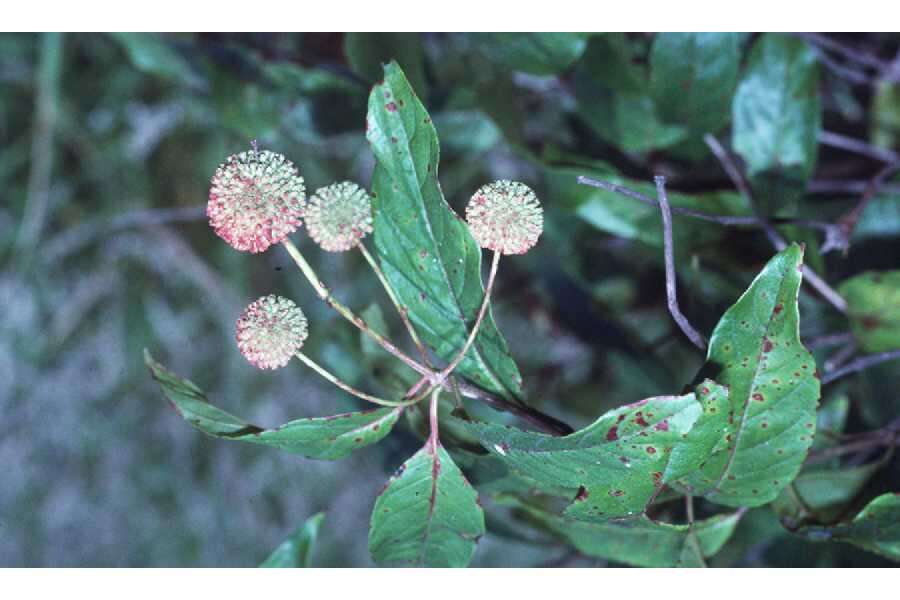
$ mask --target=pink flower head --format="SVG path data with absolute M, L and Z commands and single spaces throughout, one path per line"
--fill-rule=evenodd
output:
M 466 208 L 466 217 L 471 233 L 480 246 L 504 254 L 523 254 L 535 245 L 543 230 L 543 215 L 541 206 L 534 192 L 527 186 L 522 183 L 504 180 L 482 186 L 472 197 Z
M 308 335 L 307 320 L 301 308 L 288 298 L 272 295 L 268 295 L 260 298 L 248 306 L 237 321 L 236 328 L 236 337 L 239 350 L 250 363 L 261 369 L 275 369 L 285 366 L 302 347 Z
M 326 251 L 336 252 L 349 250 L 356 246 L 362 238 L 373 231 L 371 203 L 368 193 L 364 189 L 352 182 L 341 182 L 318 189 L 310 199 L 310 204 L 305 211 L 305 223 L 311 237 Z
M 295 166 L 281 154 L 256 149 L 230 156 L 217 170 L 211 182 L 207 212 L 211 225 L 217 234 L 237 250 L 258 253 L 283 240 L 300 226 L 305 203 L 305 185 Z

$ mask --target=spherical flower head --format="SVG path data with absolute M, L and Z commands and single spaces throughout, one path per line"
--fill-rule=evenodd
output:
M 237 250 L 258 253 L 283 240 L 300 226 L 305 203 L 305 185 L 295 166 L 281 154 L 255 149 L 229 157 L 217 170 L 211 182 L 207 212 L 211 225 L 217 234 Z
M 527 186 L 522 183 L 504 180 L 482 186 L 472 197 L 466 209 L 466 217 L 471 233 L 480 246 L 504 254 L 523 254 L 535 245 L 543 229 L 543 212 L 535 193 Z
M 248 306 L 239 318 L 236 325 L 236 339 L 240 351 L 250 363 L 261 369 L 275 369 L 285 366 L 302 347 L 308 335 L 307 320 L 301 308 L 288 298 L 272 295 L 268 295 L 260 298 Z
M 370 196 L 364 189 L 352 182 L 341 182 L 318 189 L 311 198 L 305 213 L 306 226 L 312 238 L 326 251 L 337 252 L 350 250 L 358 244 L 362 238 L 373 231 L 373 224 Z

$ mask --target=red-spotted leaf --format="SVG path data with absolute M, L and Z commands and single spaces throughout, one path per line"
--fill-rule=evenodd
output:
M 367 138 L 377 161 L 372 179 L 374 219 L 374 238 L 382 268 L 422 339 L 448 363 L 462 348 L 483 299 L 481 268 L 482 253 L 470 233 L 466 224 L 445 202 L 438 180 L 439 148 L 437 134 L 429 116 L 398 65 L 393 62 L 385 66 L 384 80 L 373 88 L 368 105 Z M 521 377 L 504 340 L 488 311 L 473 345 L 455 371 L 487 390 L 511 398 L 521 397 Z
M 874 499 L 850 522 L 831 527 L 810 527 L 800 532 L 809 538 L 818 541 L 837 540 L 847 542 L 869 551 L 877 553 L 893 560 L 900 561 L 900 493 L 887 493 Z
M 585 555 L 641 567 L 692 567 L 701 566 L 704 560 L 716 554 L 732 535 L 741 517 L 741 513 L 717 516 L 694 522 L 694 532 L 697 544 L 692 541 L 689 525 L 679 525 L 655 521 L 643 516 L 637 519 L 621 522 L 596 523 L 571 520 L 519 503 L 518 506 L 532 518 Z
M 369 535 L 369 551 L 378 564 L 435 567 L 464 567 L 470 562 L 478 541 L 485 531 L 484 515 L 476 493 L 441 444 L 434 446 L 429 442 L 398 469 L 377 499 L 372 514 Z
M 839 289 L 840 294 L 847 300 L 849 316 L 854 335 L 860 346 L 866 352 L 874 353 L 900 349 L 900 271 L 872 271 L 855 276 L 842 283 Z
M 266 429 L 249 423 L 210 404 L 202 390 L 189 380 L 179 378 L 157 362 L 145 350 L 145 362 L 164 393 L 178 413 L 193 427 L 211 436 L 276 447 L 291 453 L 322 460 L 335 460 L 349 455 L 353 450 L 378 442 L 388 434 L 398 419 L 401 408 L 381 408 L 376 410 L 342 414 L 329 417 L 300 419 L 291 421 L 273 429 Z
M 815 374 L 815 360 L 800 342 L 799 331 L 798 293 L 801 282 L 802 248 L 793 245 L 771 259 L 736 303 L 726 311 L 713 332 L 703 373 L 729 388 L 730 416 L 729 429 L 719 446 L 700 471 L 687 479 L 688 484 L 714 502 L 730 506 L 756 506 L 770 502 L 797 476 L 814 436 L 820 386 Z
M 681 396 L 655 397 L 608 412 L 586 428 L 564 437 L 554 437 L 486 423 L 471 424 L 470 428 L 479 438 L 483 446 L 515 471 L 520 472 L 547 492 L 565 488 L 576 497 L 566 512 L 569 517 L 585 520 L 603 521 L 642 513 L 663 486 L 687 475 L 699 467 L 722 436 L 728 409 L 728 396 L 726 388 L 707 380 L 692 393 Z

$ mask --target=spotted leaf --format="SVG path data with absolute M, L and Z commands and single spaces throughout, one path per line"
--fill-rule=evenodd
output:
M 378 564 L 435 567 L 464 567 L 470 562 L 478 541 L 485 531 L 484 515 L 476 493 L 442 445 L 428 443 L 399 468 L 377 499 L 372 514 L 369 535 L 369 550 Z
M 514 470 L 522 473 L 544 490 L 550 492 L 562 488 L 572 493 L 575 499 L 566 512 L 567 516 L 578 519 L 600 521 L 634 515 L 642 512 L 663 486 L 686 476 L 700 466 L 721 437 L 728 408 L 727 389 L 711 381 L 705 381 L 692 393 L 681 396 L 655 397 L 608 412 L 588 427 L 564 437 L 554 437 L 486 423 L 471 424 L 470 428 L 479 438 L 484 447 Z
M 802 249 L 796 244 L 773 257 L 736 303 L 724 313 L 712 335 L 703 374 L 729 387 L 730 419 L 726 436 L 700 471 L 686 479 L 696 493 L 704 493 L 709 500 L 729 506 L 756 506 L 770 502 L 796 477 L 813 441 L 820 388 L 814 359 L 802 345 L 799 336 L 799 316 L 797 298 L 801 281 Z
M 816 541 L 838 540 L 850 543 L 866 550 L 880 554 L 890 559 L 900 561 L 900 494 L 888 493 L 874 498 L 851 522 L 829 527 L 811 527 L 800 531 L 807 537 Z
M 567 519 L 530 506 L 520 505 L 520 509 L 560 538 L 573 546 L 582 554 L 640 567 L 690 567 L 701 566 L 704 560 L 718 552 L 731 536 L 740 520 L 741 513 L 714 516 L 694 523 L 695 545 L 688 525 L 679 525 L 655 521 L 645 517 L 624 522 L 591 523 Z
M 282 450 L 310 458 L 326 460 L 335 460 L 349 455 L 353 450 L 378 442 L 388 434 L 398 419 L 401 408 L 382 408 L 375 410 L 341 414 L 329 417 L 300 419 L 291 421 L 273 429 L 266 429 L 249 423 L 210 404 L 204 392 L 192 382 L 178 377 L 157 362 L 145 350 L 145 362 L 165 395 L 179 414 L 193 427 L 211 436 L 276 447 Z

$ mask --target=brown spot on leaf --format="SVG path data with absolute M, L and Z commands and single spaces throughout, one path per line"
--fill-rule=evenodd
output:
M 613 425 L 609 430 L 606 436 L 607 441 L 614 441 L 618 439 L 617 430 L 617 426 Z

